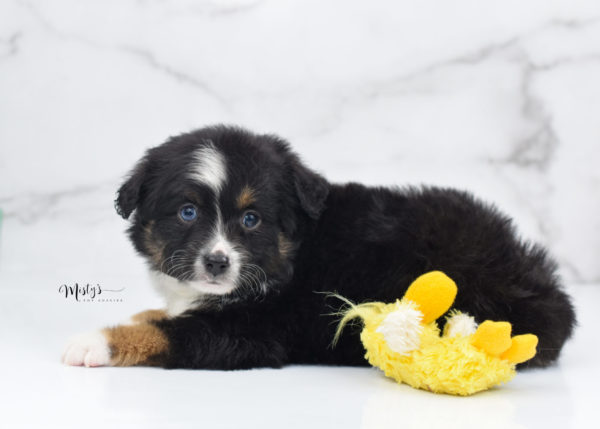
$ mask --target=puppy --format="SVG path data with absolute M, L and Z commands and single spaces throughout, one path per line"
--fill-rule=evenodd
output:
M 126 324 L 73 338 L 62 358 L 69 365 L 154 365 L 169 368 L 238 369 L 303 364 L 366 365 L 358 327 L 347 329 L 335 347 L 331 347 L 341 302 L 328 294 L 333 291 L 355 302 L 397 300 L 416 277 L 430 270 L 442 270 L 455 280 L 459 288 L 455 308 L 473 315 L 478 323 L 486 319 L 511 321 L 514 334 L 533 332 L 539 337 L 538 353 L 528 366 L 545 366 L 556 360 L 565 341 L 571 334 L 576 321 L 573 306 L 558 282 L 555 265 L 541 247 L 518 240 L 510 219 L 464 192 L 434 187 L 396 189 L 367 187 L 359 184 L 332 184 L 303 164 L 284 140 L 272 135 L 257 135 L 236 127 L 214 126 L 176 137 L 146 153 L 119 190 L 115 204 L 118 213 L 125 219 L 132 218 L 129 235 L 138 253 L 146 259 L 154 285 L 164 297 L 167 308 L 139 313 Z

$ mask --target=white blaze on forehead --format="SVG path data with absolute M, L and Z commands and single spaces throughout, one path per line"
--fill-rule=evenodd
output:
M 208 186 L 216 193 L 218 194 L 222 187 L 226 179 L 226 166 L 224 157 L 210 142 L 209 144 L 196 150 L 193 155 L 194 161 L 190 176 L 192 179 Z
M 227 256 L 230 256 L 228 255 L 230 248 L 230 247 L 223 236 L 219 234 L 216 239 L 217 240 L 216 242 L 211 249 L 209 253 L 213 254 L 216 253 L 221 253 Z

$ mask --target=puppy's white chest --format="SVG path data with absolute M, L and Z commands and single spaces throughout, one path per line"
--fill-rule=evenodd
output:
M 158 292 L 166 299 L 166 308 L 167 314 L 171 317 L 177 316 L 188 310 L 200 307 L 202 298 L 204 294 L 189 287 L 177 280 L 160 272 L 152 271 L 150 274 L 153 285 Z

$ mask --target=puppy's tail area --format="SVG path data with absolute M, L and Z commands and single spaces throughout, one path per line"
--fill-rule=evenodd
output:
M 332 343 L 332 347 L 335 347 L 340 337 L 345 326 L 352 320 L 356 318 L 361 318 L 364 323 L 367 324 L 371 323 L 375 319 L 380 320 L 383 316 L 382 308 L 385 307 L 385 303 L 375 302 L 356 304 L 341 295 L 335 294 L 330 294 L 328 297 L 336 298 L 344 302 L 348 307 L 337 312 L 330 314 L 336 316 L 341 317 L 338 324 Z

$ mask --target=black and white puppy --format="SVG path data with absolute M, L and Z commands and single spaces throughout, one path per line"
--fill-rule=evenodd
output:
M 166 310 L 150 310 L 134 316 L 131 322 L 74 338 L 67 347 L 62 360 L 69 365 L 155 365 L 170 368 L 234 369 L 304 364 L 367 365 L 357 326 L 347 329 L 336 346 L 331 348 L 340 302 L 327 294 L 333 291 L 355 302 L 397 300 L 416 277 L 430 270 L 441 270 L 455 280 L 459 288 L 455 308 L 472 314 L 478 323 L 486 319 L 511 321 L 514 334 L 533 333 L 539 337 L 538 355 L 526 365 L 545 366 L 556 360 L 576 321 L 573 307 L 556 277 L 556 267 L 541 247 L 518 240 L 510 219 L 464 192 L 440 188 L 373 188 L 354 183 L 333 185 L 301 163 L 285 141 L 273 135 L 257 135 L 236 127 L 214 126 L 176 137 L 147 152 L 117 193 L 116 209 L 123 218 L 133 218 L 128 233 L 138 252 L 147 259 L 155 286 L 166 300 Z

